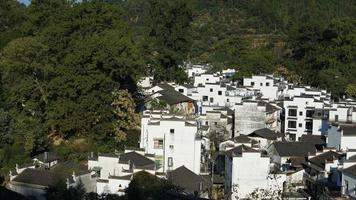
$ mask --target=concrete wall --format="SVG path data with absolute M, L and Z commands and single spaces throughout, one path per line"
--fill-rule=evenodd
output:
M 237 136 L 241 134 L 247 135 L 256 130 L 261 129 L 266 127 L 265 121 L 266 117 L 266 113 L 265 106 L 259 106 L 258 107 L 257 102 L 244 102 L 241 104 L 235 105 L 235 136 Z

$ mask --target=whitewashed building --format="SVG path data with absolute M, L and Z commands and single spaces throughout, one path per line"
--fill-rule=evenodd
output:
M 334 124 L 329 127 L 327 135 L 327 146 L 330 147 L 345 151 L 348 149 L 356 149 L 356 125 L 354 124 L 343 124 L 337 125 L 339 124 Z
M 225 190 L 226 198 L 231 200 L 236 199 L 245 198 L 249 198 L 252 192 L 253 192 L 257 189 L 263 189 L 269 191 L 273 191 L 281 189 L 281 184 L 283 181 L 283 177 L 282 180 L 271 179 L 272 174 L 270 174 L 270 158 L 266 155 L 250 147 L 243 145 L 241 145 L 228 150 L 225 153 Z
M 327 131 L 328 125 L 327 116 L 324 110 L 324 102 L 315 98 L 314 96 L 308 95 L 303 95 L 299 96 L 295 96 L 291 99 L 285 99 L 283 103 L 284 110 L 285 114 L 284 123 L 284 132 L 289 136 L 289 140 L 294 141 L 299 141 L 299 138 L 304 134 L 314 134 L 319 135 L 323 134 Z
M 128 186 L 133 177 L 133 174 L 143 170 L 152 174 L 155 174 L 156 170 L 156 163 L 154 162 L 154 158 L 150 158 L 144 155 L 144 151 L 127 151 L 124 153 L 106 153 L 98 154 L 98 156 L 91 154 L 88 159 L 88 170 L 92 172 L 92 176 L 97 177 L 96 182 L 96 193 L 101 194 L 114 194 L 123 195 L 125 190 Z
M 271 75 L 254 75 L 251 77 L 247 78 L 247 77 L 243 79 L 243 86 L 248 87 L 250 87 L 256 89 L 260 91 L 262 95 L 262 98 L 265 98 L 271 100 L 275 100 L 278 98 L 279 94 L 279 85 L 275 84 L 274 77 Z
M 173 170 L 183 165 L 196 174 L 200 174 L 201 149 L 202 143 L 201 137 L 198 132 L 198 127 L 196 121 L 185 120 L 182 116 L 164 115 L 157 116 L 157 115 L 150 112 L 145 112 L 141 121 L 141 130 L 140 147 L 145 149 L 145 153 L 151 154 L 155 154 L 155 161 L 161 165 L 161 171 L 166 172 L 169 170 Z
M 218 74 L 198 74 L 200 75 L 195 75 L 194 78 L 194 86 L 196 87 L 200 85 L 204 86 L 205 85 L 207 84 L 205 83 L 214 83 L 212 84 L 220 82 L 221 78 Z

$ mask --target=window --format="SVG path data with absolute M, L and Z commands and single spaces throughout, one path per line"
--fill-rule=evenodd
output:
M 295 109 L 289 109 L 288 111 L 288 115 L 291 116 L 297 116 L 297 110 Z
M 229 99 L 227 97 L 227 102 L 229 102 Z
M 222 91 L 218 91 L 218 95 L 222 95 Z
M 216 122 L 214 122 L 214 125 L 217 126 L 219 124 Z
M 163 149 L 163 139 L 154 139 L 154 149 Z
M 213 90 L 214 89 L 210 88 L 210 92 L 213 92 Z
M 335 122 L 339 122 L 338 121 L 339 116 L 337 115 L 335 115 Z
M 296 134 L 289 134 L 289 137 L 290 141 L 296 141 Z
M 154 93 L 154 90 L 152 90 L 152 93 Z
M 307 110 L 306 113 L 306 117 L 312 117 L 313 116 L 315 111 L 313 110 Z
M 174 129 L 170 129 L 170 133 L 173 134 L 174 134 L 175 130 Z
M 296 126 L 296 121 L 288 121 L 288 128 L 294 128 L 295 130 Z
M 301 127 L 302 127 L 302 123 L 299 123 L 298 126 Z
M 169 145 L 169 148 L 173 150 L 174 149 L 174 145 Z
M 313 122 L 311 121 L 307 121 L 305 124 L 307 130 L 312 130 L 313 126 Z
M 266 86 L 270 86 L 270 83 L 268 82 L 267 81 Z
M 209 78 L 206 78 L 206 81 L 209 81 Z
M 251 82 L 251 86 L 254 86 L 256 84 L 253 82 Z
M 206 120 L 205 125 L 209 125 L 208 120 L 207 122 Z
M 168 167 L 173 167 L 173 157 L 168 157 Z
M 303 112 L 301 110 L 299 113 L 299 116 L 302 116 L 303 114 Z
M 263 86 L 263 83 L 260 83 L 260 86 Z
M 180 89 L 178 90 L 180 93 L 184 93 L 184 89 Z
M 213 97 L 210 97 L 210 103 L 213 103 L 214 101 Z
M 203 96 L 202 99 L 204 101 L 208 101 L 208 96 Z

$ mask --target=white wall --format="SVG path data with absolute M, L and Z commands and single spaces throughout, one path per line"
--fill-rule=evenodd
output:
M 266 119 L 266 107 L 264 106 L 258 106 L 258 102 L 244 102 L 241 104 L 237 104 L 234 106 L 235 112 L 235 136 L 242 134 L 246 135 L 251 133 L 256 130 L 261 129 L 266 127 L 265 121 Z
M 278 98 L 278 86 L 276 85 L 274 85 L 274 80 L 272 77 L 268 76 L 261 76 L 255 75 L 250 78 L 244 78 L 243 83 L 243 85 L 247 87 L 251 87 L 257 89 L 259 89 L 263 96 L 262 97 L 262 98 L 266 98 L 270 100 L 274 100 Z
M 257 188 L 261 188 L 266 189 L 268 185 L 267 178 L 269 174 L 269 157 L 261 157 L 260 152 L 256 152 L 252 153 L 248 152 L 244 152 L 242 157 L 233 157 L 232 176 L 232 186 L 237 186 L 237 192 L 233 192 L 231 199 L 233 199 L 237 196 L 240 198 L 245 198 Z M 253 169 L 251 168 L 253 165 Z

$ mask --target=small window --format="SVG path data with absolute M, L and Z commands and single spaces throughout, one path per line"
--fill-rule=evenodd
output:
M 213 92 L 213 90 L 214 89 L 210 88 L 210 92 Z
M 254 86 L 256 84 L 253 82 L 251 82 L 251 86 Z
M 206 81 L 209 81 L 209 78 L 206 78 Z
M 288 111 L 288 115 L 291 116 L 297 116 L 297 110 L 295 109 L 289 109 Z
M 306 113 L 306 117 L 313 117 L 315 111 L 313 110 L 307 110 Z
M 173 167 L 173 157 L 168 157 L 168 167 Z
M 163 139 L 154 139 L 154 149 L 163 149 Z
M 174 134 L 175 130 L 174 132 L 174 129 L 170 129 L 170 133 L 173 134 Z
M 302 110 L 301 112 L 300 110 L 299 115 L 302 116 L 303 114 Z
M 335 115 L 335 122 L 338 122 L 339 116 L 337 115 Z
M 288 121 L 288 128 L 292 128 L 295 129 L 296 127 L 296 121 Z
M 205 125 L 209 125 L 208 120 L 207 122 L 206 120 Z
M 216 122 L 214 122 L 215 127 L 217 125 L 219 124 Z
M 268 82 L 267 81 L 266 86 L 270 86 L 270 83 Z
M 222 91 L 218 91 L 218 95 L 222 95 Z
M 154 90 L 152 90 L 152 93 L 154 93 Z
M 289 134 L 289 137 L 290 141 L 296 141 L 296 134 Z
M 312 130 L 313 126 L 313 122 L 311 121 L 307 121 L 305 124 L 305 128 L 308 130 Z
M 263 83 L 260 83 L 260 86 L 263 86 Z
M 170 150 L 171 149 L 174 149 L 174 145 L 169 145 Z
M 180 89 L 178 90 L 180 93 L 184 93 L 184 89 Z
M 210 97 L 210 103 L 213 103 L 214 101 L 213 97 Z
M 227 99 L 227 102 L 229 102 L 229 99 Z
M 302 123 L 299 123 L 298 126 L 301 127 L 302 127 Z
M 208 101 L 208 96 L 203 96 L 202 99 L 204 101 Z

